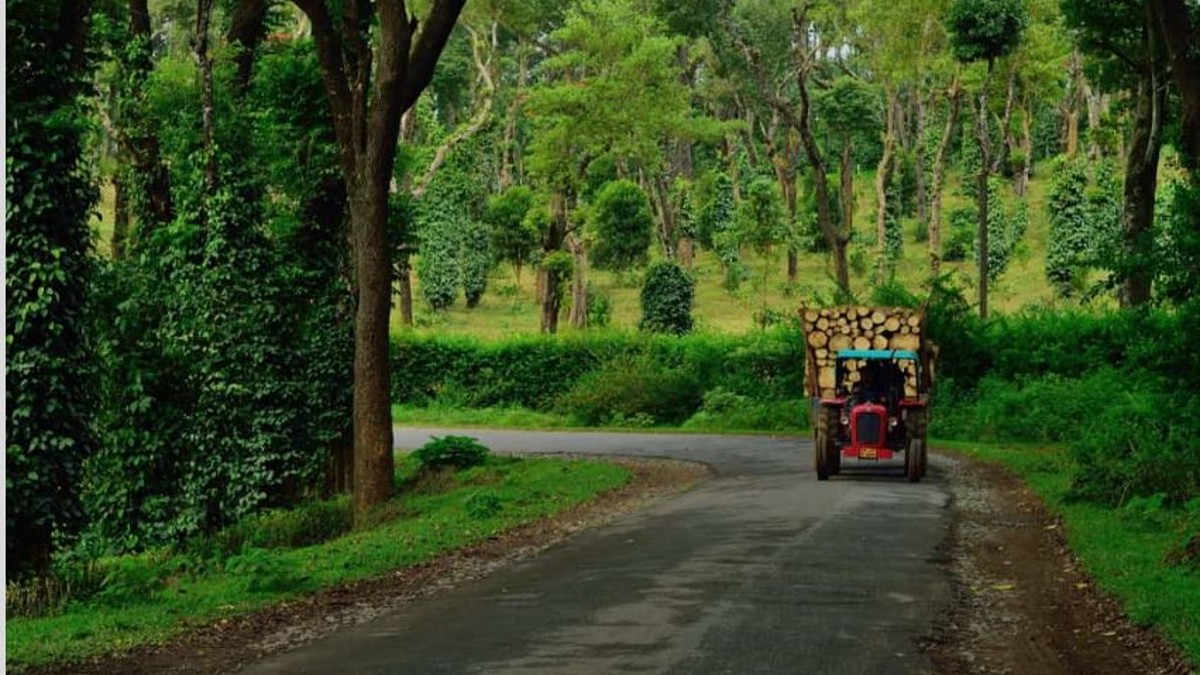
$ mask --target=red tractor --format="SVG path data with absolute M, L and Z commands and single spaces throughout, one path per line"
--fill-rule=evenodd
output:
M 814 466 L 819 481 L 840 473 L 843 459 L 850 458 L 862 463 L 886 461 L 903 455 L 906 479 L 917 483 L 925 474 L 927 459 L 928 396 L 932 383 L 933 346 L 923 339 L 923 316 L 911 310 L 879 310 L 853 308 L 837 310 L 820 310 L 831 314 L 808 320 L 814 313 L 806 312 L 808 381 L 813 404 Z

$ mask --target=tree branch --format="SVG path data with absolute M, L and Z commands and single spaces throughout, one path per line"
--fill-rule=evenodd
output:
M 496 86 L 491 69 L 494 53 L 489 51 L 487 62 L 483 60 L 482 53 L 484 41 L 474 29 L 464 24 L 471 38 L 473 60 L 478 72 L 478 76 L 483 88 L 483 95 L 478 108 L 468 123 L 447 138 L 437 150 L 433 159 L 421 178 L 415 185 L 411 194 L 418 199 L 423 196 L 438 170 L 454 147 L 473 136 L 488 122 L 493 104 Z M 493 35 L 495 26 L 493 22 Z

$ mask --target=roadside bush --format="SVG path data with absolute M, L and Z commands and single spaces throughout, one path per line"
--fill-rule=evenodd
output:
M 298 548 L 328 541 L 351 531 L 353 527 L 353 511 L 348 497 L 342 496 L 334 499 L 305 502 L 293 509 L 279 509 L 246 519 L 219 532 L 210 538 L 195 542 L 189 548 L 220 557 L 228 556 L 247 547 L 267 549 L 282 548 Z
M 450 435 L 443 437 L 434 437 L 431 441 L 414 451 L 413 455 L 422 469 L 435 470 L 444 468 L 465 469 L 485 463 L 490 450 L 471 437 Z
M 669 366 L 657 359 L 641 357 L 613 361 L 600 370 L 584 375 L 569 391 L 559 398 L 558 410 L 586 425 L 605 425 L 617 419 L 630 419 L 640 415 L 648 415 L 658 424 L 678 424 L 690 417 L 700 406 L 702 389 L 698 376 L 690 369 Z
M 695 431 L 728 431 L 732 430 L 759 431 L 802 432 L 809 428 L 809 403 L 807 399 L 779 401 L 745 401 L 735 406 L 717 410 L 709 410 L 707 406 L 683 423 L 682 428 Z

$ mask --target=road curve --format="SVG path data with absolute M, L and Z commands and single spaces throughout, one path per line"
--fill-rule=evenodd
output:
M 922 484 L 903 483 L 898 463 L 884 474 L 852 471 L 826 482 L 815 481 L 810 441 L 787 438 L 607 433 L 529 432 L 398 428 L 396 447 L 416 448 L 432 435 L 470 434 L 498 452 L 547 452 L 677 458 L 704 462 L 715 468 L 715 478 L 685 494 L 573 538 L 536 557 L 476 582 L 406 606 L 396 613 L 254 664 L 244 673 L 440 673 L 537 674 L 612 673 L 921 673 L 933 670 L 918 645 L 949 598 L 950 580 L 937 558 L 950 521 L 949 494 L 935 466 Z

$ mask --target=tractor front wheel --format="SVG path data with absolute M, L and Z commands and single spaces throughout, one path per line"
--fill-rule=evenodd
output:
M 920 439 L 913 439 L 909 444 L 905 453 L 905 471 L 907 480 L 914 483 L 919 482 L 923 474 L 924 455 L 925 455 L 924 441 Z

